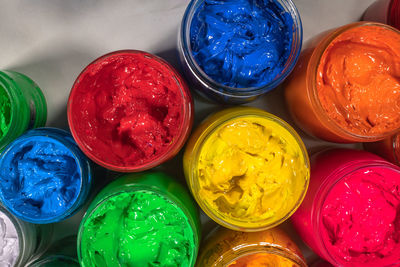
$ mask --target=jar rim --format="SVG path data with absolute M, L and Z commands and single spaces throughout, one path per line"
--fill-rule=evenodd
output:
M 336 185 L 342 181 L 347 177 L 353 173 L 367 168 L 378 168 L 376 167 L 392 170 L 400 174 L 400 170 L 397 166 L 382 159 L 364 159 L 362 160 L 356 160 L 343 165 L 337 168 L 330 173 L 325 179 L 325 180 L 319 187 L 315 194 L 314 201 L 318 204 L 312 206 L 311 213 L 311 221 L 313 224 L 313 228 L 320 233 L 316 235 L 316 241 L 319 247 L 323 248 L 323 255 L 328 258 L 327 260 L 331 262 L 338 262 L 343 263 L 343 260 L 338 257 L 331 251 L 327 247 L 328 241 L 324 239 L 322 233 L 324 228 L 322 221 L 322 211 L 324 204 L 332 191 Z
M 396 28 L 400 27 L 400 14 L 399 16 L 400 8 L 400 1 L 396 0 L 390 0 L 386 14 L 386 23 Z
M 4 214 L 12 223 L 16 231 L 18 239 L 19 254 L 15 262 L 15 266 L 19 266 L 17 265 L 20 264 L 23 259 L 24 251 L 26 243 L 24 232 L 20 221 L 2 204 L 0 204 L 0 212 Z
M 58 260 L 62 260 L 67 261 L 70 263 L 75 263 L 79 265 L 79 262 L 74 258 L 69 256 L 63 255 L 59 254 L 61 255 L 55 254 L 57 255 L 51 255 L 46 257 L 46 258 L 30 263 L 29 267 L 40 267 L 44 265 L 45 264 L 51 263 Z
M 393 159 L 395 160 L 395 163 L 399 165 L 400 163 L 399 153 L 396 153 L 396 150 L 400 150 L 400 133 L 397 133 L 391 137 L 391 147 L 393 155 Z
M 92 175 L 90 166 L 81 160 L 83 155 L 77 147 L 74 147 L 75 144 L 71 141 L 58 136 L 60 134 L 65 134 L 70 135 L 67 131 L 56 128 L 48 127 L 43 127 L 30 130 L 13 141 L 13 142 L 6 146 L 0 157 L 0 166 L 2 166 L 5 156 L 12 151 L 14 145 L 24 142 L 34 137 L 39 137 L 46 138 L 61 145 L 71 153 L 74 159 L 80 174 L 79 188 L 79 193 L 74 197 L 72 205 L 58 214 L 45 217 L 47 218 L 34 218 L 28 217 L 13 208 L 8 210 L 15 216 L 31 223 L 42 224 L 54 223 L 67 218 L 74 214 L 78 209 L 81 204 L 79 200 L 86 195 L 89 190 L 84 190 L 85 182 L 90 186 Z M 4 205 L 9 202 L 4 199 L 3 193 L 0 193 L 0 198 L 4 204 Z
M 194 193 L 193 195 L 202 210 L 212 219 L 216 222 L 229 229 L 250 232 L 254 232 L 269 229 L 280 224 L 286 220 L 297 210 L 305 196 L 308 188 L 310 177 L 309 173 L 310 165 L 308 154 L 305 146 L 302 140 L 298 134 L 287 122 L 276 116 L 261 109 L 249 107 L 236 107 L 234 108 L 229 108 L 211 115 L 212 116 L 216 116 L 219 114 L 224 113 L 221 117 L 215 120 L 202 131 L 195 143 L 193 149 L 193 159 L 190 166 L 189 176 L 188 178 L 190 182 L 192 192 L 198 192 L 199 188 L 197 172 L 197 165 L 199 157 L 201 153 L 202 147 L 209 137 L 223 125 L 233 120 L 243 117 L 254 116 L 269 120 L 283 127 L 294 139 L 301 152 L 305 167 L 308 169 L 308 175 L 302 179 L 304 179 L 304 187 L 298 199 L 286 215 L 272 223 L 259 226 L 243 226 L 241 220 L 234 220 L 230 217 L 231 221 L 237 222 L 237 224 L 230 223 L 226 220 L 227 216 L 209 207 L 209 206 L 205 200 Z M 206 123 L 208 119 L 212 118 L 211 116 L 202 123 Z
M 121 172 L 138 172 L 150 169 L 159 165 L 173 157 L 182 147 L 187 139 L 193 125 L 194 104 L 188 87 L 186 83 L 177 71 L 165 60 L 157 56 L 141 50 L 118 50 L 106 54 L 99 57 L 87 65 L 76 78 L 69 95 L 67 106 L 68 123 L 72 135 L 79 147 L 92 161 L 110 170 Z M 182 112 L 182 122 L 178 134 L 163 153 L 149 161 L 139 165 L 127 166 L 120 166 L 110 163 L 106 160 L 94 155 L 93 151 L 89 149 L 87 144 L 81 137 L 82 134 L 76 129 L 72 113 L 73 108 L 72 106 L 77 90 L 77 86 L 80 82 L 81 77 L 88 71 L 89 67 L 95 64 L 98 64 L 110 57 L 121 55 L 134 55 L 137 54 L 141 54 L 163 65 L 171 74 L 171 76 L 176 82 L 183 101 L 181 112 Z
M 200 238 L 197 231 L 196 226 L 195 220 L 186 206 L 176 197 L 171 193 L 167 191 L 160 190 L 158 187 L 144 184 L 123 184 L 111 189 L 111 192 L 101 196 L 101 199 L 95 202 L 93 207 L 89 207 L 82 220 L 79 227 L 77 241 L 77 248 L 79 263 L 83 262 L 84 264 L 84 259 L 82 249 L 81 243 L 84 233 L 85 223 L 97 210 L 99 208 L 112 198 L 124 193 L 133 194 L 140 192 L 145 192 L 158 195 L 162 197 L 168 201 L 172 205 L 181 210 L 186 218 L 191 230 L 193 234 L 193 239 L 195 246 L 191 252 L 191 256 L 190 260 L 191 266 L 195 263 L 197 257 L 198 251 L 198 246 L 200 242 Z
M 323 108 L 318 95 L 317 83 L 316 81 L 318 74 L 318 70 L 321 59 L 332 42 L 338 38 L 342 34 L 349 30 L 360 27 L 366 27 L 373 26 L 382 28 L 393 31 L 400 36 L 400 31 L 391 26 L 382 23 L 361 21 L 347 24 L 332 30 L 319 42 L 312 53 L 310 60 L 307 67 L 307 82 L 311 85 L 307 87 L 311 102 L 319 121 L 336 134 L 342 137 L 345 137 L 365 142 L 371 142 L 383 139 L 388 136 L 392 135 L 400 130 L 400 126 L 396 129 L 376 135 L 365 135 L 357 134 L 347 130 L 342 127 L 329 117 Z
M 281 74 L 274 78 L 270 83 L 257 87 L 237 88 L 224 85 L 215 81 L 205 73 L 195 60 L 191 51 L 190 32 L 192 20 L 200 4 L 206 0 L 192 0 L 187 7 L 184 14 L 181 24 L 179 36 L 184 57 L 189 68 L 198 81 L 212 91 L 218 94 L 247 98 L 245 97 L 260 95 L 269 91 L 277 87 L 293 70 L 299 57 L 302 45 L 303 33 L 302 22 L 297 8 L 292 0 L 277 0 L 283 7 L 289 9 L 285 12 L 289 12 L 293 20 L 293 24 L 296 26 L 293 32 L 292 49 L 291 53 L 285 63 L 285 67 L 282 71 Z M 218 90 L 214 88 L 220 88 L 222 91 Z
M 22 103 L 17 93 L 20 91 L 19 87 L 14 80 L 10 77 L 4 71 L 0 71 L 0 88 L 4 90 L 7 95 L 10 102 L 10 120 L 9 127 L 7 132 L 0 140 L 0 150 L 3 150 L 7 145 L 9 143 L 15 139 L 15 135 L 19 133 L 19 129 L 29 126 L 26 122 L 22 122 L 17 119 L 21 116 L 21 111 Z
M 278 256 L 290 261 L 294 264 L 298 265 L 300 267 L 306 267 L 307 265 L 302 258 L 297 255 L 293 252 L 287 249 L 285 249 L 279 245 L 272 244 L 268 242 L 263 243 L 257 246 L 253 245 L 243 246 L 239 248 L 234 250 L 237 256 L 233 257 L 229 257 L 232 252 L 233 251 L 229 251 L 223 255 L 220 256 L 225 257 L 226 254 L 229 258 L 227 260 L 229 261 L 226 266 L 228 267 L 235 261 L 241 258 L 257 254 L 261 254 L 272 255 Z

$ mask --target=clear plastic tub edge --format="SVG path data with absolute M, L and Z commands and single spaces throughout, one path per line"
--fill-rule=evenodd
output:
M 30 223 L 41 224 L 46 224 L 58 222 L 66 219 L 70 217 L 78 211 L 82 207 L 88 196 L 91 188 L 92 180 L 92 174 L 91 163 L 79 148 L 71 136 L 67 131 L 55 128 L 44 127 L 34 129 L 27 132 L 15 140 L 7 146 L 0 156 L 0 165 L 1 167 L 4 156 L 11 150 L 14 143 L 18 143 L 27 138 L 38 136 L 45 136 L 55 140 L 65 146 L 72 154 L 79 163 L 79 168 L 81 176 L 80 187 L 80 191 L 73 204 L 61 214 L 54 217 L 33 219 L 27 217 L 15 210 L 7 207 L 7 202 L 4 198 L 3 194 L 0 191 L 0 198 L 9 211 L 19 218 Z
M 38 258 L 45 252 L 49 245 L 53 235 L 53 225 L 37 225 L 26 222 L 21 220 L 16 217 L 0 204 L 0 211 L 8 217 L 11 221 L 15 227 L 17 232 L 19 244 L 19 249 L 20 253 L 15 264 L 15 267 L 25 267 L 27 263 Z
M 329 194 L 335 186 L 343 179 L 350 174 L 358 170 L 369 167 L 381 167 L 391 169 L 400 173 L 400 168 L 376 155 L 366 151 L 360 150 L 337 148 L 333 149 L 329 148 L 311 155 L 312 177 L 308 191 L 303 202 L 291 218 L 294 227 L 304 242 L 316 253 L 322 258 L 337 266 L 356 266 L 360 267 L 364 265 L 354 262 L 348 264 L 328 250 L 326 240 L 322 235 L 322 208 Z
M 204 212 L 213 220 L 219 224 L 227 228 L 238 231 L 255 232 L 273 228 L 289 218 L 301 204 L 306 194 L 310 180 L 308 172 L 308 177 L 304 177 L 305 180 L 304 187 L 300 196 L 296 203 L 288 213 L 282 218 L 274 222 L 267 225 L 257 226 L 253 224 L 247 223 L 247 227 L 229 222 L 218 212 L 208 205 L 204 199 L 199 195 L 199 186 L 197 174 L 197 167 L 199 155 L 202 147 L 212 133 L 227 121 L 244 116 L 258 116 L 274 122 L 282 126 L 293 136 L 302 152 L 302 156 L 305 164 L 308 170 L 310 165 L 307 151 L 302 140 L 295 130 L 290 125 L 280 118 L 261 109 L 250 107 L 235 107 L 233 108 L 225 109 L 210 115 L 194 130 L 186 146 L 183 158 L 183 169 L 188 186 L 194 198 Z
M 191 266 L 194 266 L 197 258 L 201 237 L 201 228 L 198 208 L 188 190 L 179 183 L 167 175 L 162 172 L 156 171 L 145 171 L 147 172 L 124 174 L 117 179 L 110 183 L 99 192 L 90 204 L 80 224 L 77 241 L 78 258 L 81 266 L 89 267 L 83 256 L 81 242 L 83 237 L 85 221 L 89 219 L 92 214 L 103 204 L 109 199 L 121 193 L 128 192 L 132 193 L 136 191 L 147 191 L 155 193 L 165 197 L 182 210 L 188 219 L 194 235 L 194 241 L 196 247 L 191 259 Z
M 11 106 L 10 123 L 8 131 L 0 140 L 0 151 L 4 149 L 6 145 L 31 128 L 43 127 L 45 125 L 47 117 L 47 107 L 46 100 L 41 90 L 35 82 L 25 75 L 14 71 L 0 71 L 0 87 L 4 89 L 9 98 Z
M 99 57 L 87 65 L 76 78 L 69 95 L 67 107 L 68 122 L 71 133 L 76 142 L 85 155 L 97 164 L 103 167 L 113 171 L 129 173 L 130 172 L 139 172 L 148 170 L 161 164 L 169 160 L 177 154 L 183 146 L 187 139 L 192 129 L 194 117 L 194 103 L 188 87 L 186 83 L 179 73 L 165 60 L 157 56 L 144 51 L 136 50 L 118 50 L 106 54 Z M 143 54 L 156 61 L 162 64 L 173 74 L 176 81 L 180 88 L 181 95 L 183 99 L 184 104 L 182 108 L 183 119 L 183 123 L 178 136 L 177 135 L 174 142 L 166 152 L 149 162 L 140 165 L 130 166 L 121 166 L 109 163 L 105 160 L 97 156 L 92 153 L 92 148 L 88 147 L 80 136 L 80 135 L 84 134 L 77 131 L 72 114 L 73 105 L 75 94 L 75 88 L 80 81 L 80 77 L 86 73 L 89 66 L 96 64 L 105 60 L 109 57 L 119 54 Z
M 241 104 L 253 101 L 258 97 L 270 91 L 275 88 L 284 81 L 286 77 L 290 74 L 296 64 L 301 50 L 303 38 L 303 32 L 301 19 L 298 11 L 292 0 L 276 0 L 285 10 L 291 14 L 294 22 L 293 36 L 291 53 L 281 74 L 270 83 L 262 87 L 244 88 L 237 89 L 220 84 L 214 81 L 204 73 L 193 57 L 190 46 L 190 27 L 194 14 L 197 9 L 205 0 L 192 0 L 189 4 L 184 14 L 181 24 L 178 37 L 178 48 L 180 60 L 185 76 L 199 94 L 207 98 L 218 102 L 232 104 Z

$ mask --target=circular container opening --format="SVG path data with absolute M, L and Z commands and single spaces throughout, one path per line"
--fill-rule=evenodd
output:
M 242 98 L 257 96 L 269 91 L 276 87 L 289 75 L 298 59 L 302 43 L 302 26 L 300 17 L 294 3 L 290 0 L 269 1 L 265 7 L 251 1 L 244 0 L 241 4 L 223 2 L 207 6 L 207 11 L 205 7 L 206 0 L 191 1 L 187 8 L 182 22 L 180 39 L 182 43 L 183 55 L 192 75 L 203 85 L 218 95 L 232 96 Z M 285 41 L 275 47 L 266 48 L 262 46 L 271 43 L 265 40 L 257 42 L 257 36 L 260 40 L 267 37 L 266 32 L 276 34 L 277 38 Z M 239 62 L 244 62 L 246 58 L 249 63 L 242 69 L 238 67 Z M 258 11 L 245 14 L 250 6 Z M 254 77 L 256 73 L 261 73 L 259 77 L 253 81 L 249 78 Z M 281 21 L 268 21 L 273 15 Z M 234 15 L 242 18 L 240 23 L 234 20 Z M 276 26 L 275 30 L 266 31 L 265 28 Z M 207 55 L 205 47 L 210 47 L 209 55 Z M 282 35 L 282 31 L 286 33 L 287 40 Z M 255 51 L 254 47 L 260 48 Z M 210 62 L 205 62 L 208 58 Z M 259 80 L 263 80 L 260 85 Z M 211 30 L 215 31 L 212 35 Z
M 0 143 L 4 140 L 9 131 L 13 113 L 12 110 L 13 109 L 11 105 L 10 96 L 0 80 Z
M 21 251 L 23 248 L 23 241 L 20 240 L 22 235 L 21 230 L 16 226 L 18 225 L 13 218 L 11 218 L 9 213 L 0 206 L 0 239 L 1 243 L 0 248 L 2 252 L 0 255 L 0 262 L 9 266 L 13 266 L 18 263 L 21 259 Z
M 190 219 L 190 215 L 168 196 L 156 190 L 143 188 L 135 188 L 109 195 L 97 204 L 95 208 L 85 215 L 80 227 L 78 239 L 78 252 L 80 263 L 86 266 L 117 266 L 122 262 L 134 266 L 146 266 L 150 264 L 157 265 L 163 263 L 172 266 L 194 266 L 197 255 L 197 247 L 198 241 L 194 224 Z
M 44 135 L 47 131 L 38 129 L 29 132 L 12 142 L 4 151 L 0 159 L 0 165 L 1 169 L 0 174 L 1 179 L 0 190 L 0 197 L 5 206 L 17 217 L 29 222 L 38 224 L 56 222 L 69 216 L 74 212 L 78 205 L 77 201 L 81 194 L 83 185 L 82 176 L 83 166 L 81 166 L 78 155 L 72 150 L 60 139 L 42 135 L 42 130 Z
M 398 235 L 400 227 L 399 197 L 400 193 L 400 170 L 392 164 L 384 165 L 363 163 L 361 168 L 360 165 L 343 169 L 338 173 L 333 174 L 336 182 L 330 186 L 324 194 L 321 207 L 317 216 L 317 225 L 320 241 L 330 262 L 345 266 L 393 266 L 400 261 L 400 244 Z
M 192 163 L 191 184 L 196 200 L 205 213 L 222 226 L 235 230 L 246 231 L 257 231 L 271 228 L 281 223 L 291 216 L 298 207 L 303 199 L 307 190 L 309 181 L 309 162 L 306 150 L 299 136 L 290 126 L 280 119 L 270 114 L 260 110 L 253 109 L 250 111 L 238 110 L 220 118 L 201 135 L 196 145 L 194 159 Z
M 186 84 L 175 70 L 163 60 L 146 52 L 130 50 L 114 52 L 103 56 L 88 65 L 77 78 L 72 88 L 68 103 L 68 120 L 73 137 L 86 155 L 98 164 L 109 169 L 122 172 L 142 171 L 157 166 L 174 156 L 183 145 L 191 129 L 193 108 L 192 100 Z
M 371 142 L 383 139 L 399 131 L 400 125 L 400 112 L 395 109 L 396 105 L 390 102 L 396 98 L 396 89 L 390 92 L 390 88 L 397 88 L 397 78 L 384 69 L 378 70 L 383 65 L 390 69 L 390 62 L 400 61 L 400 32 L 394 28 L 380 23 L 366 22 L 358 22 L 341 27 L 330 34 L 322 41 L 314 52 L 311 60 L 317 63 L 309 68 L 310 76 L 310 83 L 313 87 L 311 92 L 313 105 L 316 109 L 320 121 L 337 134 L 353 141 Z

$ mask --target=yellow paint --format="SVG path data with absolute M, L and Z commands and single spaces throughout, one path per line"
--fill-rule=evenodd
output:
M 289 131 L 290 126 L 277 122 L 279 119 L 261 110 L 249 108 L 237 108 L 231 110 L 233 117 L 229 120 L 229 110 L 210 118 L 206 124 L 209 128 L 219 120 L 226 119 L 208 134 L 198 151 L 198 160 L 195 170 L 198 183 L 198 188 L 194 190 L 196 199 L 201 201 L 200 205 L 213 213 L 211 217 L 216 217 L 226 222 L 231 229 L 262 229 L 269 228 L 282 221 L 292 213 L 302 199 L 307 188 L 309 177 L 308 158 L 304 151 L 304 146 L 299 138 L 294 137 L 294 130 Z
M 237 260 L 229 265 L 228 267 L 294 267 L 299 266 L 290 260 L 278 255 L 263 253 L 256 253 L 258 254 L 254 254 L 242 257 Z

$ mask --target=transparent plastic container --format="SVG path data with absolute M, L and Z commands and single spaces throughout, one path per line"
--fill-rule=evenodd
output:
M 317 153 L 311 156 L 311 177 L 309 189 L 303 202 L 291 218 L 295 228 L 304 242 L 316 253 L 322 258 L 335 266 L 354 267 L 396 266 L 400 261 L 400 256 L 394 254 L 400 250 L 400 247 L 393 251 L 392 255 L 372 260 L 372 258 L 367 262 L 358 262 L 357 259 L 351 260 L 346 260 L 334 250 L 332 248 L 330 242 L 335 239 L 326 234 L 324 230 L 323 209 L 328 205 L 327 200 L 336 186 L 356 172 L 363 171 L 367 178 L 368 168 L 376 168 L 393 171 L 400 174 L 400 168 L 371 153 L 359 150 L 341 149 L 329 149 Z M 358 247 L 354 250 L 354 255 L 361 254 Z M 371 218 L 364 220 L 365 225 L 369 225 Z M 347 185 L 350 191 L 353 190 L 351 185 Z M 347 225 L 347 222 L 342 222 L 341 225 Z M 337 229 L 339 236 L 341 229 Z M 395 187 L 392 192 L 395 194 Z M 359 233 L 360 236 L 366 233 Z M 368 238 L 364 242 L 368 243 Z M 381 240 L 381 245 L 385 241 Z M 338 244 L 343 244 L 339 240 Z M 327 266 L 324 262 L 322 266 Z
M 400 165 L 400 135 L 399 133 L 392 136 L 377 142 L 364 143 L 363 145 L 365 149 L 378 155 L 397 165 Z
M 89 236 L 85 227 L 86 222 L 92 220 L 91 216 L 96 216 L 96 211 L 109 206 L 113 201 L 117 201 L 119 196 L 128 194 L 133 195 L 136 193 L 145 193 L 157 195 L 168 200 L 173 205 L 182 210 L 193 234 L 194 247 L 189 250 L 190 255 L 189 266 L 194 266 L 197 256 L 201 236 L 200 232 L 201 228 L 197 206 L 187 190 L 181 185 L 165 174 L 161 172 L 146 172 L 140 173 L 123 175 L 116 180 L 106 186 L 95 198 L 90 205 L 80 225 L 79 230 L 77 247 L 78 249 L 78 256 L 81 266 L 88 267 L 94 266 L 93 259 L 89 254 L 88 247 L 88 243 L 97 242 L 93 236 Z M 134 238 L 135 231 L 139 231 L 140 238 L 143 233 L 138 229 L 132 229 L 131 233 L 128 239 Z M 127 245 L 127 240 L 120 238 L 119 241 Z M 104 255 L 98 255 L 98 260 L 103 263 L 101 257 Z M 134 255 L 135 251 L 128 251 Z M 145 255 L 144 258 L 150 255 Z M 94 217 L 97 219 L 100 217 Z
M 203 243 L 199 257 L 196 264 L 197 267 L 229 267 L 236 261 L 252 255 L 265 255 L 272 258 L 271 262 L 281 262 L 283 265 L 270 265 L 273 266 L 289 266 L 289 264 L 294 267 L 307 267 L 306 262 L 300 250 L 285 232 L 278 228 L 274 228 L 258 232 L 243 232 L 235 231 L 220 227 L 217 227 L 207 236 Z M 283 261 L 286 265 L 282 263 Z
M 108 169 L 119 172 L 138 172 L 150 169 L 159 165 L 173 158 L 180 150 L 183 146 L 189 135 L 193 124 L 194 108 L 193 100 L 190 93 L 189 89 L 180 74 L 168 63 L 162 59 L 156 56 L 146 52 L 137 50 L 122 50 L 109 53 L 100 57 L 88 65 L 78 76 L 71 90 L 68 102 L 68 121 L 72 135 L 80 148 L 88 157 L 96 163 Z M 180 112 L 182 119 L 177 134 L 173 138 L 167 148 L 163 152 L 143 163 L 133 164 L 125 164 L 112 162 L 105 156 L 99 155 L 98 150 L 109 149 L 110 153 L 114 153 L 113 151 L 119 149 L 118 144 L 114 147 L 110 145 L 100 148 L 95 145 L 89 146 L 87 139 L 88 133 L 83 130 L 78 126 L 82 119 L 78 109 L 74 106 L 79 100 L 77 96 L 78 92 L 78 86 L 87 75 L 91 75 L 93 71 L 93 66 L 97 66 L 100 64 L 106 65 L 113 58 L 121 56 L 128 57 L 133 57 L 138 55 L 142 56 L 162 67 L 164 71 L 169 73 L 179 88 L 179 94 L 175 96 L 182 99 L 182 106 Z M 97 136 L 88 136 L 92 139 L 96 140 Z M 134 102 L 130 108 L 134 108 Z M 141 73 L 140 68 L 137 73 Z M 129 139 L 123 136 L 121 138 Z M 104 100 L 107 101 L 114 101 L 112 100 Z
M 92 183 L 92 173 L 91 164 L 87 157 L 81 151 L 69 133 L 63 130 L 54 128 L 38 128 L 29 131 L 24 134 L 9 144 L 2 153 L 0 157 L 0 168 L 8 168 L 15 155 L 16 151 L 20 149 L 18 145 L 23 144 L 29 141 L 33 141 L 37 138 L 46 138 L 49 142 L 53 142 L 61 145 L 71 153 L 76 161 L 80 176 L 80 184 L 78 196 L 73 200 L 73 204 L 68 207 L 64 207 L 60 212 L 49 215 L 49 214 L 38 217 L 24 211 L 24 207 L 15 207 L 9 199 L 10 190 L 0 187 L 0 198 L 7 209 L 17 217 L 28 222 L 38 224 L 47 224 L 62 221 L 76 213 L 84 204 L 89 194 Z M 5 175 L 1 175 L 0 180 L 9 179 Z M 14 188 L 16 194 L 24 194 Z
M 28 77 L 20 73 L 12 71 L 0 71 L 0 90 L 4 90 L 8 96 L 10 103 L 10 119 L 8 131 L 0 140 L 0 151 L 4 149 L 5 146 L 29 129 L 45 126 L 47 115 L 47 109 L 45 97 L 39 87 Z
M 187 144 L 183 158 L 183 168 L 187 183 L 195 199 L 203 211 L 212 219 L 219 224 L 230 229 L 240 231 L 259 231 L 271 228 L 281 223 L 290 217 L 301 203 L 307 191 L 309 180 L 309 163 L 307 151 L 301 139 L 293 128 L 281 119 L 267 112 L 260 109 L 247 107 L 238 107 L 223 110 L 213 114 L 204 120 L 192 134 Z M 251 221 L 248 219 L 239 219 L 222 212 L 210 203 L 208 199 L 201 192 L 199 168 L 200 160 L 200 156 L 207 142 L 220 128 L 234 120 L 244 118 L 242 119 L 254 118 L 259 118 L 273 123 L 276 128 L 282 127 L 285 134 L 285 139 L 289 134 L 291 138 L 281 142 L 290 142 L 287 140 L 294 140 L 290 144 L 297 148 L 300 154 L 298 160 L 302 165 L 306 172 L 297 175 L 298 179 L 292 183 L 297 183 L 296 192 L 292 197 L 296 200 L 290 203 L 290 207 L 286 207 L 285 213 L 260 220 L 258 218 Z M 272 174 L 278 170 L 271 170 Z M 278 135 L 276 133 L 271 135 Z
M 362 19 L 366 21 L 373 21 L 387 24 L 396 28 L 400 30 L 400 1 L 396 0 L 379 0 L 371 4 L 365 12 Z
M 5 215 L 10 219 L 16 230 L 18 239 L 19 247 L 19 254 L 13 266 L 18 267 L 26 267 L 27 263 L 32 260 L 41 256 L 46 250 L 50 244 L 52 238 L 53 232 L 53 225 L 36 225 L 29 223 L 23 221 L 17 218 L 2 206 L 0 206 L 0 212 Z
M 28 264 L 28 267 L 80 267 L 77 257 L 76 241 L 77 237 L 75 236 L 69 236 L 58 241 L 49 248 L 44 255 L 39 258 Z
M 178 47 L 180 59 L 184 74 L 191 83 L 193 88 L 202 95 L 212 100 L 219 102 L 233 104 L 240 104 L 249 102 L 277 87 L 290 73 L 293 69 L 297 61 L 302 45 L 302 25 L 299 13 L 293 1 L 289 0 L 274 0 L 282 6 L 284 10 L 290 14 L 293 20 L 293 32 L 291 52 L 283 70 L 277 77 L 269 83 L 261 87 L 241 88 L 235 88 L 226 86 L 216 82 L 205 73 L 196 62 L 193 56 L 190 41 L 190 30 L 193 17 L 196 11 L 204 2 L 204 0 L 192 0 L 189 4 L 182 20 L 178 40 Z
M 399 31 L 387 25 L 371 22 L 358 22 L 356 23 L 348 24 L 332 30 L 325 31 L 311 39 L 305 46 L 300 56 L 299 61 L 294 70 L 285 82 L 285 96 L 288 108 L 297 125 L 309 134 L 324 140 L 339 143 L 372 142 L 381 140 L 392 135 L 400 130 L 400 126 L 396 129 L 380 133 L 364 135 L 357 134 L 349 131 L 330 118 L 323 108 L 318 96 L 317 85 L 317 78 L 319 63 L 325 51 L 332 42 L 343 33 L 354 28 L 373 26 L 380 27 L 392 31 L 400 35 Z

